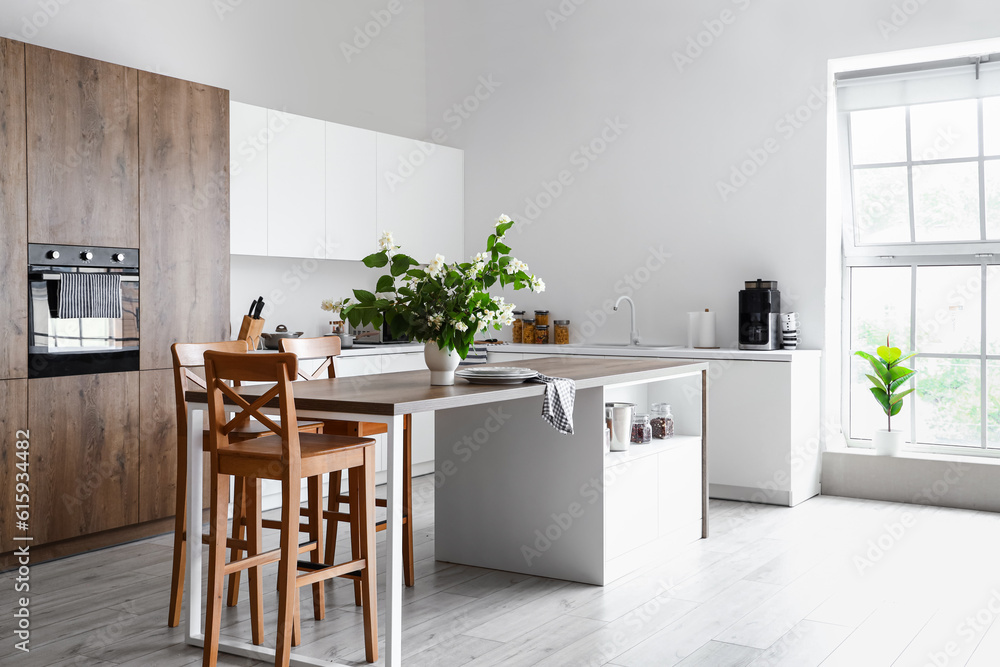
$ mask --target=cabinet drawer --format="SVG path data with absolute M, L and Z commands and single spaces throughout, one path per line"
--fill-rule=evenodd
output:
M 422 352 L 412 353 L 386 355 L 382 355 L 382 373 L 399 372 L 417 370 L 426 370 L 427 367 Z
M 382 358 L 379 354 L 370 356 L 348 357 L 340 357 L 335 360 L 337 377 L 353 377 L 366 375 L 379 374 L 382 372 Z

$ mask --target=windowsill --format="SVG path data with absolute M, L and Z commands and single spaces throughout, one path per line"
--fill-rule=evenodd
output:
M 854 446 L 827 449 L 826 453 L 851 455 L 890 459 L 902 459 L 936 461 L 947 463 L 964 463 L 1000 466 L 1000 457 L 980 455 L 946 454 L 932 452 L 910 451 L 904 451 L 895 456 L 880 456 L 876 454 L 873 448 Z

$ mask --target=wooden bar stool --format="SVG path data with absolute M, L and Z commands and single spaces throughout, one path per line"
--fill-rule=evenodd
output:
M 310 374 L 299 368 L 298 377 L 305 381 L 336 377 L 335 357 L 341 354 L 341 340 L 336 335 L 317 338 L 284 338 L 279 341 L 279 351 L 293 353 L 300 359 L 324 359 L 319 367 Z M 413 527 L 410 518 L 412 503 L 412 459 L 411 454 L 412 426 L 412 415 L 404 415 L 403 449 L 403 496 L 405 504 L 403 510 L 403 565 L 405 586 L 414 586 Z M 329 491 L 327 510 L 323 513 L 327 521 L 326 552 L 328 560 L 333 558 L 337 537 L 339 522 L 350 523 L 350 513 L 340 511 L 342 504 L 350 505 L 350 496 L 342 493 L 342 472 L 330 473 L 328 484 Z M 344 421 L 340 420 L 323 420 L 323 433 L 361 437 L 387 433 L 389 427 L 382 423 Z M 376 525 L 376 531 L 384 531 L 387 526 L 387 521 L 379 521 Z M 387 507 L 386 499 L 377 498 L 376 507 Z M 356 603 L 360 603 L 356 589 Z M 352 546 L 357 546 L 352 535 Z
M 176 343 L 171 348 L 173 363 L 177 429 L 177 451 L 175 525 L 168 626 L 177 627 L 180 621 L 182 604 L 186 550 L 187 460 L 187 436 L 188 430 L 186 392 L 192 384 L 205 389 L 205 382 L 193 370 L 204 365 L 203 355 L 207 351 L 220 351 L 234 353 L 247 353 L 247 342 L 242 340 L 200 344 Z M 230 541 L 233 559 L 238 558 L 241 552 L 240 545 L 245 528 L 243 517 L 245 506 L 242 478 L 237 478 L 235 485 L 236 498 L 240 500 L 234 507 L 233 531 Z M 244 440 L 273 435 L 267 427 L 258 422 L 249 421 L 229 435 L 231 441 Z M 239 572 L 230 577 L 228 605 L 235 606 L 238 600 L 239 586 Z M 299 430 L 318 434 L 323 426 L 321 422 L 312 421 L 298 423 Z M 204 451 L 208 451 L 207 412 L 203 434 Z M 203 536 L 202 542 L 207 544 L 208 536 Z
M 333 577 L 347 577 L 361 582 L 362 605 L 366 658 L 369 663 L 378 660 L 374 506 L 375 443 L 374 439 L 304 433 L 298 431 L 291 380 L 298 374 L 295 354 L 254 355 L 209 351 L 204 354 L 208 397 L 211 498 L 209 545 L 208 587 L 203 666 L 214 667 L 217 663 L 224 576 L 248 568 L 253 623 L 252 635 L 255 645 L 262 642 L 263 595 L 261 566 L 279 561 L 279 600 L 275 666 L 281 667 L 289 665 L 290 651 L 298 633 L 298 588 L 313 585 L 314 613 L 317 620 L 324 618 L 323 581 Z M 344 469 L 348 472 L 356 501 L 351 508 L 359 533 L 360 554 L 346 562 L 332 566 L 324 563 L 322 539 L 299 545 L 301 481 Z M 248 498 L 246 558 L 225 563 L 229 476 L 245 478 Z M 261 549 L 261 515 L 258 501 L 260 479 L 280 480 L 282 488 L 281 548 L 264 553 Z M 274 386 L 251 404 L 229 386 L 228 381 L 275 382 Z M 228 436 L 252 417 L 271 429 L 275 435 L 235 442 Z M 279 410 L 280 423 L 259 412 L 268 403 Z M 310 504 L 311 521 L 318 526 L 322 507 Z M 300 553 L 308 551 L 313 555 L 309 562 L 297 560 Z M 229 411 L 237 413 L 230 421 L 226 416 Z

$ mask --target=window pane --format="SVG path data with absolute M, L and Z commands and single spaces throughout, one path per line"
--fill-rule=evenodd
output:
M 905 167 L 892 167 L 890 168 L 858 169 L 853 172 L 856 232 L 856 241 L 862 244 L 910 242 L 907 172 Z
M 981 266 L 922 266 L 917 268 L 916 301 L 916 351 L 921 353 L 976 354 L 980 353 L 981 325 Z
M 913 168 L 915 240 L 919 242 L 977 240 L 981 238 L 979 219 L 979 184 L 977 163 L 958 163 L 954 164 L 926 165 Z
M 851 132 L 851 157 L 854 165 L 879 163 L 900 162 L 906 161 L 905 131 L 905 107 L 853 112 L 850 114 Z
M 983 98 L 984 147 L 985 155 L 1000 155 L 1000 97 Z
M 887 334 L 894 345 L 907 349 L 910 338 L 910 269 L 906 267 L 866 267 L 851 269 L 851 351 L 862 350 L 871 353 L 880 345 L 884 345 Z M 875 429 L 885 428 L 885 417 L 868 388 L 871 384 L 865 375 L 870 372 L 870 365 L 863 359 L 852 356 L 850 397 L 851 403 L 851 437 L 869 439 Z M 904 415 L 899 424 L 909 423 L 909 418 Z
M 1000 266 L 992 265 L 987 267 L 987 287 L 986 316 L 987 354 L 1000 355 Z
M 987 413 L 988 447 L 1000 448 L 1000 361 L 987 360 Z
M 981 447 L 981 376 L 979 360 L 956 359 L 936 359 L 918 358 L 914 366 L 918 373 L 915 377 L 917 391 L 910 396 L 916 396 L 916 432 L 919 443 L 939 444 Z
M 990 160 L 985 162 L 984 167 L 986 220 L 987 234 L 987 239 L 1000 239 L 1000 160 Z
M 912 106 L 910 110 L 911 144 L 911 156 L 914 161 L 978 156 L 978 102 L 974 99 Z

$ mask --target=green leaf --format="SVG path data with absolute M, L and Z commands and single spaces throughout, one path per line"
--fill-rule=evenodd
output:
M 897 360 L 895 363 L 897 365 L 913 357 L 918 353 L 914 352 L 913 352 Z
M 501 242 L 497 242 L 493 249 L 502 254 L 502 255 L 506 255 L 511 252 L 511 248 L 505 244 Z
M 383 275 L 378 280 L 376 288 L 376 293 L 395 292 L 395 285 L 393 276 L 387 275 Z
M 874 386 L 884 390 L 886 390 L 886 386 L 881 380 L 881 379 L 875 376 L 870 374 L 865 374 L 872 382 Z
M 910 369 L 900 366 L 897 364 L 890 369 L 891 380 L 895 381 L 897 379 L 903 376 L 915 372 Z
M 877 355 L 889 365 L 899 359 L 902 353 L 900 349 L 896 347 L 879 346 L 876 350 Z
M 496 234 L 491 234 L 488 239 L 486 248 L 487 252 L 493 252 L 497 239 Z
M 496 226 L 496 236 L 503 236 L 514 224 L 513 220 L 506 223 L 502 223 Z
M 895 392 L 897 388 L 903 384 L 916 374 L 916 371 L 910 371 L 905 374 L 894 380 L 889 386 L 890 392 Z
M 863 358 L 869 361 L 876 373 L 883 381 L 886 385 L 890 383 L 889 371 L 883 362 L 867 352 L 861 351 L 856 351 L 855 355 Z
M 889 400 L 887 394 L 883 389 L 876 387 L 871 387 L 870 390 L 884 410 L 885 410 L 887 413 L 890 407 Z
M 902 407 L 902 403 L 900 402 L 892 405 L 888 412 L 888 416 L 893 416 L 897 415 L 900 411 Z
M 405 273 L 410 266 L 412 258 L 405 255 L 396 255 L 392 258 L 391 265 L 391 274 L 393 277 L 397 277 Z
M 362 259 L 363 263 L 369 268 L 376 268 L 385 266 L 388 262 L 388 257 L 386 251 L 380 251 L 380 252 L 371 254 Z
M 376 298 L 374 294 L 368 291 L 360 289 L 354 289 L 353 292 L 355 296 L 358 300 L 360 304 L 364 305 L 368 305 L 373 304 Z
M 907 395 L 915 391 L 915 388 L 911 388 L 907 390 L 894 395 L 890 402 L 893 405 L 901 405 L 901 400 Z

